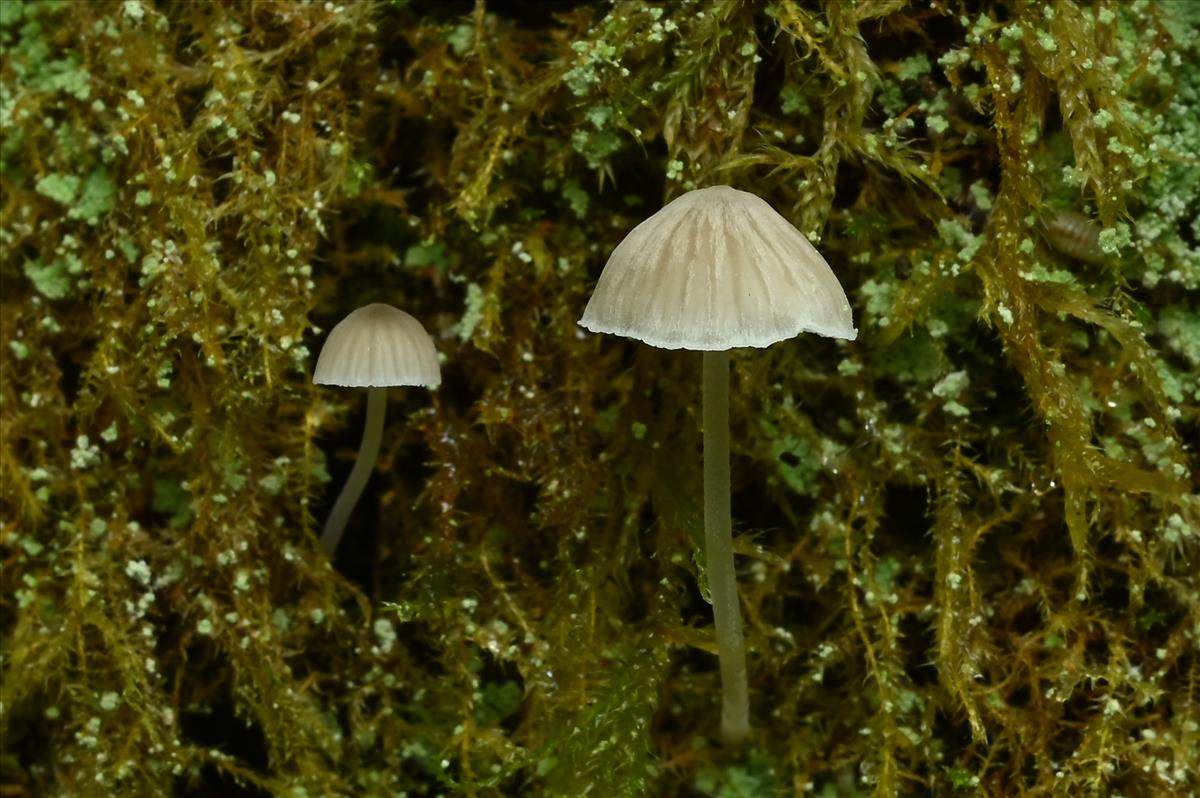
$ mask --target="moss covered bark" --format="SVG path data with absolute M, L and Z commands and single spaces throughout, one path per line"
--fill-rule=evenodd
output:
M 1200 15 L 1192 2 L 597 2 L 2 2 L 0 6 L 0 563 L 3 567 L 0 786 L 14 795 L 510 796 L 1047 794 L 1152 796 L 1200 790 L 1197 452 L 1200 422 Z M 718 744 L 720 689 L 702 566 L 699 357 L 582 333 L 574 324 L 609 251 L 632 226 L 681 191 L 716 182 L 760 193 L 817 243 L 847 287 L 861 334 L 853 344 L 808 336 L 732 357 L 733 512 L 755 731 L 741 751 Z M 446 359 L 437 393 L 393 391 L 380 462 L 334 564 L 319 550 L 318 530 L 354 457 L 363 397 L 310 386 L 309 374 L 324 332 L 355 306 L 389 301 L 423 320 Z

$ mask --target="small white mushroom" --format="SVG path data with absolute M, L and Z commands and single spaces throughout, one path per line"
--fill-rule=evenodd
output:
M 724 185 L 686 192 L 636 227 L 612 252 L 579 324 L 592 331 L 619 334 L 662 348 L 703 350 L 703 435 L 706 568 L 713 608 L 723 693 L 721 733 L 726 743 L 739 744 L 749 735 L 749 689 L 732 544 L 728 407 L 728 350 L 737 347 L 765 347 L 803 332 L 853 340 L 856 336 L 849 301 L 830 267 L 803 235 L 759 197 Z
M 392 386 L 420 386 L 433 387 L 440 384 L 440 368 L 433 342 L 419 321 L 403 311 L 382 303 L 375 303 L 355 310 L 333 328 L 319 354 L 313 377 L 313 384 L 368 388 L 367 416 L 358 458 L 328 518 L 321 539 L 322 546 L 330 555 L 335 551 L 352 511 L 368 480 L 378 455 L 386 411 L 386 388 Z

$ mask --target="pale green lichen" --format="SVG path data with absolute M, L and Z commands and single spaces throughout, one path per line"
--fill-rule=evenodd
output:
M 27 261 L 23 267 L 23 271 L 34 285 L 37 291 L 47 298 L 52 299 L 61 299 L 69 293 L 71 284 L 68 274 L 67 264 L 63 258 L 44 265 L 35 261 Z
M 40 179 L 36 186 L 37 192 L 63 205 L 73 205 L 81 184 L 80 178 L 72 175 L 50 174 Z

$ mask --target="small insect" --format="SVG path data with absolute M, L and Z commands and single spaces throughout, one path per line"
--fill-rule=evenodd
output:
M 1106 257 L 1099 244 L 1100 229 L 1084 215 L 1071 211 L 1058 211 L 1044 225 L 1044 236 L 1051 247 L 1059 253 L 1088 264 L 1099 264 L 1105 262 Z

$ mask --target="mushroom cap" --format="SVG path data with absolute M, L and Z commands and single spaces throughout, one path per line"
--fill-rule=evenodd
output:
M 579 323 L 588 330 L 626 336 L 666 349 L 723 350 L 738 347 L 765 347 L 803 332 L 851 340 L 856 337 L 850 305 L 842 287 L 825 260 L 796 228 L 758 196 L 723 185 L 684 193 L 633 229 L 611 254 Z
M 377 387 L 414 385 L 431 387 L 440 384 L 440 368 L 434 343 L 419 321 L 404 311 L 382 303 L 374 303 L 354 310 L 333 328 L 319 353 L 313 376 L 313 384 L 349 387 Z

